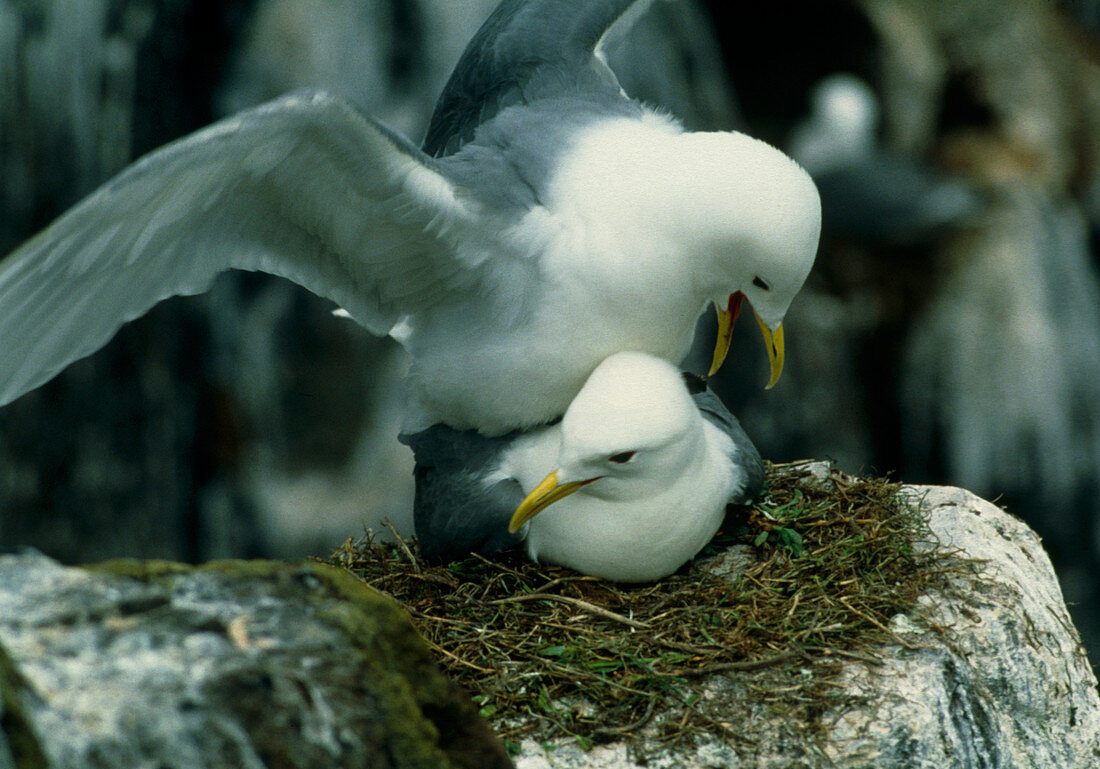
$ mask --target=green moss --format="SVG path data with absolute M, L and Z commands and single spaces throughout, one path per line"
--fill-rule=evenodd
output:
M 81 567 L 92 572 L 108 574 L 119 577 L 136 579 L 142 581 L 151 581 L 159 578 L 192 572 L 196 567 L 176 562 L 163 560 L 144 560 L 124 558 L 85 565 Z
M 16 769 L 46 769 L 48 763 L 37 738 L 26 719 L 18 693 L 27 688 L 23 680 L 5 649 L 0 644 L 0 741 L 5 741 L 10 748 Z
M 309 560 L 298 564 L 256 560 L 224 560 L 193 566 L 170 562 L 121 559 L 98 564 L 88 568 L 101 573 L 169 587 L 181 576 L 205 574 L 226 578 L 227 585 L 244 585 L 250 580 L 266 581 L 272 593 L 291 597 L 305 595 L 313 604 L 319 618 L 341 630 L 367 672 L 361 684 L 381 710 L 387 729 L 385 737 L 390 753 L 406 767 L 481 769 L 501 765 L 502 750 L 466 695 L 443 675 L 402 609 L 392 598 L 367 586 L 346 571 Z

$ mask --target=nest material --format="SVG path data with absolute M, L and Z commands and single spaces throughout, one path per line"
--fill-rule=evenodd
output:
M 731 721 L 731 710 L 766 718 L 781 714 L 804 730 L 813 727 L 825 711 L 852 704 L 836 683 L 842 659 L 876 664 L 875 648 L 894 637 L 888 626 L 892 616 L 910 609 L 960 562 L 933 544 L 914 502 L 889 480 L 856 478 L 833 471 L 825 482 L 808 476 L 804 465 L 768 466 L 768 486 L 754 507 L 731 510 L 723 530 L 694 561 L 658 583 L 636 586 L 619 585 L 557 567 L 532 564 L 518 552 L 473 557 L 444 566 L 427 565 L 416 553 L 415 542 L 375 543 L 370 536 L 346 543 L 331 560 L 401 602 L 449 675 L 473 693 L 484 714 L 505 740 L 575 738 L 584 745 L 640 736 L 672 746 L 706 735 L 752 741 L 752 730 Z M 737 690 L 710 706 L 702 683 L 718 677 Z M 731 709 L 728 697 L 738 697 L 739 706 Z

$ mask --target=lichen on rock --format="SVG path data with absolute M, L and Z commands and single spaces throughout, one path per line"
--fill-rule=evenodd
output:
M 507 756 L 466 695 L 441 674 L 397 605 L 340 571 L 321 564 L 225 561 L 194 568 L 172 563 L 117 561 L 86 569 L 66 568 L 38 553 L 0 557 L 0 663 L 3 715 L 0 719 L 0 758 L 10 752 L 17 767 L 168 766 L 180 769 L 218 766 L 471 768 L 510 767 Z

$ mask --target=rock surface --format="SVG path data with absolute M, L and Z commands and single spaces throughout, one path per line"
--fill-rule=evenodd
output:
M 927 514 L 931 531 L 944 546 L 978 562 L 976 571 L 950 576 L 943 591 L 924 596 L 915 612 L 894 617 L 890 628 L 896 643 L 878 650 L 880 665 L 848 660 L 841 682 L 856 705 L 835 713 L 825 712 L 815 725 L 786 724 L 760 707 L 746 705 L 736 679 L 717 678 L 707 682 L 700 706 L 728 728 L 728 741 L 703 741 L 689 754 L 630 749 L 624 744 L 611 744 L 585 753 L 570 742 L 548 747 L 527 741 L 516 761 L 517 769 L 715 769 L 822 767 L 894 769 L 1091 769 L 1100 765 L 1100 698 L 1095 677 L 1068 614 L 1050 562 L 1034 532 L 1001 509 L 961 489 L 946 487 L 905 487 Z
M 316 564 L 228 561 L 196 568 L 167 563 L 120 561 L 86 569 L 68 568 L 34 552 L 0 558 L 0 769 L 31 767 L 381 767 L 508 767 L 512 763 L 464 695 L 442 677 L 396 605 L 342 572 Z M 1045 552 L 1034 532 L 999 508 L 955 487 L 905 487 L 927 518 L 934 541 L 971 561 L 971 568 L 946 573 L 942 587 L 890 621 L 891 644 L 839 657 L 841 695 L 816 711 L 811 723 L 797 722 L 747 696 L 746 679 L 718 676 L 706 682 L 694 707 L 726 732 L 673 754 L 653 743 L 611 744 L 586 752 L 573 743 L 521 745 L 517 769 L 717 769 L 818 767 L 908 769 L 1090 769 L 1100 765 L 1100 694 Z M 811 464 L 806 471 L 828 483 L 828 466 Z M 797 661 L 781 674 L 813 676 Z
M 227 561 L 196 568 L 163 562 L 115 561 L 91 569 L 66 568 L 36 552 L 0 557 L 0 768 L 157 767 L 161 769 L 393 767 L 434 769 L 510 767 L 510 760 L 466 696 L 439 672 L 398 605 L 343 572 L 320 564 Z

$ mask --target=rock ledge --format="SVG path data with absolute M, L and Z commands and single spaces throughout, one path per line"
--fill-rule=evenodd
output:
M 657 749 L 641 758 L 624 743 L 601 746 L 587 752 L 568 742 L 547 746 L 525 741 L 516 762 L 517 769 L 722 769 L 817 767 L 896 769 L 1091 769 L 1100 765 L 1100 699 L 1096 679 L 1069 616 L 1049 560 L 1033 530 L 994 505 L 956 487 L 904 487 L 926 516 L 932 533 L 942 545 L 980 563 L 976 573 L 950 576 L 944 591 L 924 596 L 914 613 L 894 616 L 890 629 L 896 642 L 879 650 L 882 665 L 847 660 L 841 682 L 858 706 L 823 716 L 816 735 L 808 724 L 802 736 L 764 711 L 745 706 L 734 681 L 717 677 L 707 682 L 703 699 L 713 715 L 724 715 L 735 733 L 728 742 L 704 741 L 691 752 L 670 754 Z M 828 466 L 812 464 L 806 471 L 827 483 Z
M 512 764 L 467 697 L 441 674 L 397 604 L 341 571 L 321 564 L 225 561 L 194 568 L 163 562 L 115 561 L 91 569 L 67 568 L 34 552 L 0 559 L 0 767 L 159 767 L 177 769 L 300 767 L 504 768 Z

